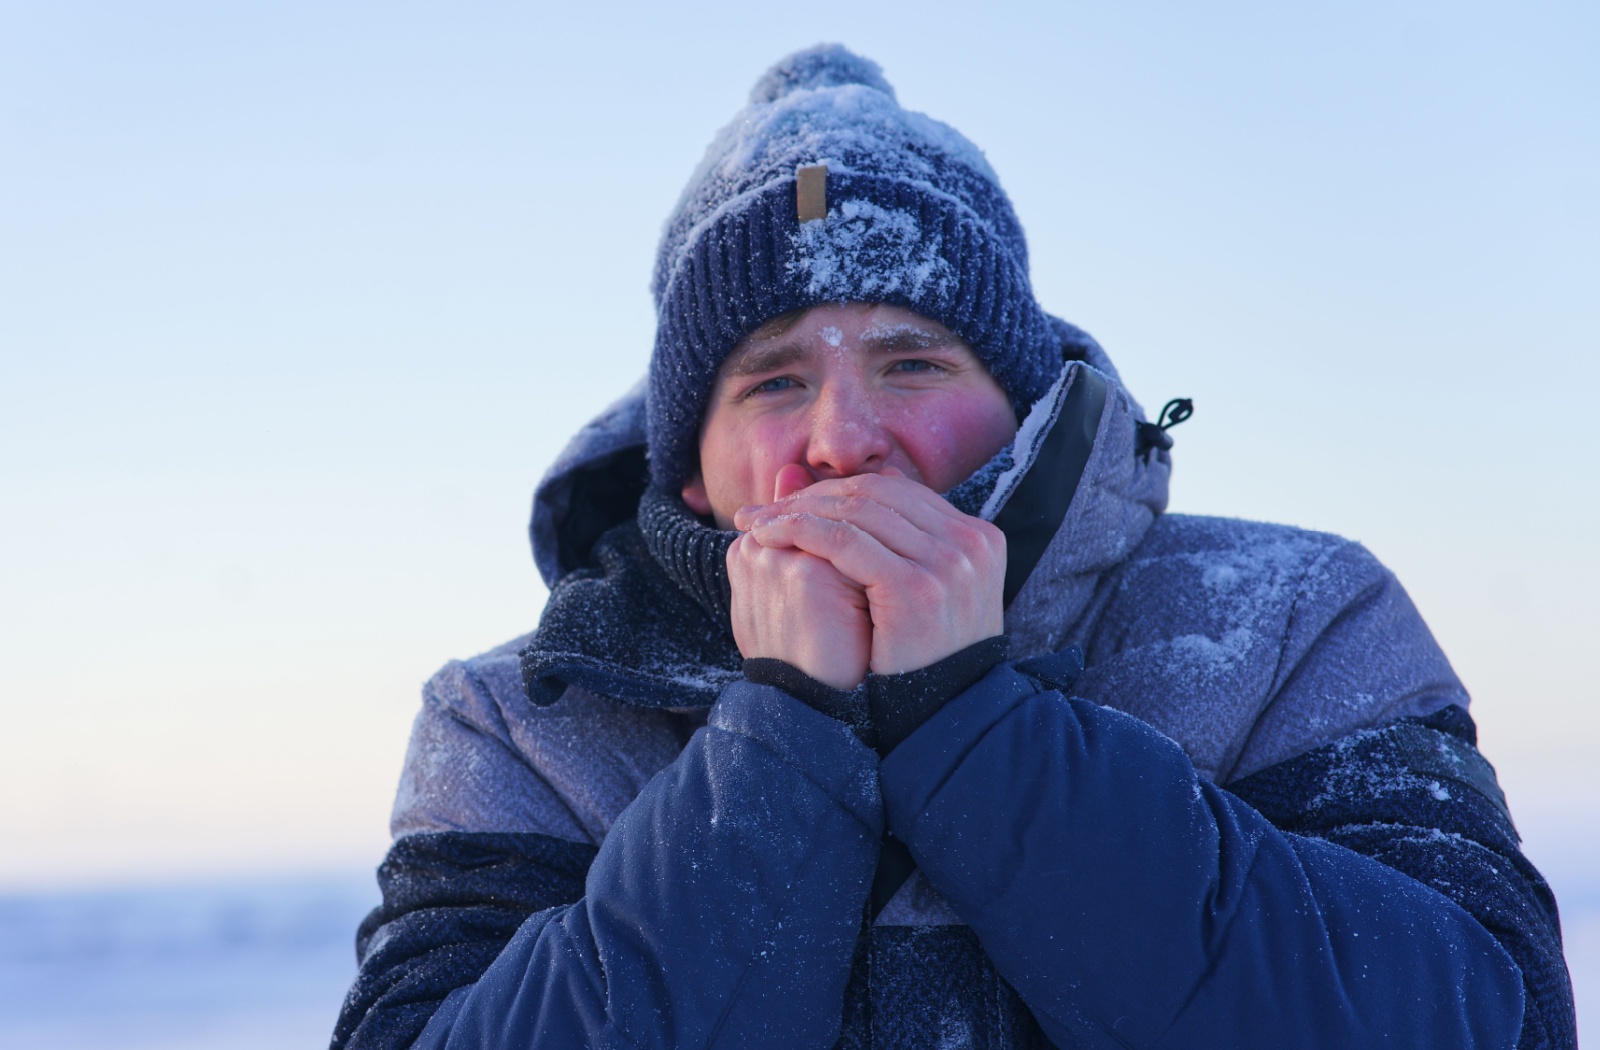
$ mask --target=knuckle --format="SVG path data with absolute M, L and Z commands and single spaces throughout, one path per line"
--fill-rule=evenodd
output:
M 978 534 L 991 543 L 1004 541 L 1004 532 L 992 522 L 977 518 L 970 518 Z
M 1005 548 L 1005 534 L 996 526 L 990 522 L 973 518 L 962 532 L 963 542 L 963 549 L 977 560 L 985 561 L 996 555 L 1003 555 Z
M 849 493 L 838 498 L 837 506 L 840 512 L 846 515 L 853 515 L 861 513 L 871 502 L 866 496 L 860 493 Z
M 869 493 L 880 484 L 882 479 L 879 475 L 867 473 L 854 475 L 844 480 L 843 488 L 847 493 L 858 495 Z

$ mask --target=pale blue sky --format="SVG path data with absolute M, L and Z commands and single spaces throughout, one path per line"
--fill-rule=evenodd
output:
M 531 629 L 543 598 L 523 534 L 531 487 L 566 435 L 642 372 L 652 333 L 647 281 L 659 226 L 702 150 L 768 63 L 795 47 L 836 39 L 880 61 L 904 104 L 954 124 L 989 153 L 1029 233 L 1039 298 L 1101 338 L 1146 406 L 1188 394 L 1198 409 L 1177 437 L 1174 508 L 1313 525 L 1361 538 L 1400 573 L 1476 697 L 1474 711 L 1525 825 L 1595 802 L 1596 685 L 1586 654 L 1600 625 L 1595 481 L 1588 450 L 1600 356 L 1600 17 L 1592 4 L 1035 4 L 991 12 L 956 4 L 602 5 L 235 3 L 67 3 L 0 3 L 0 701 L 0 884 L 375 862 L 419 684 L 438 665 Z

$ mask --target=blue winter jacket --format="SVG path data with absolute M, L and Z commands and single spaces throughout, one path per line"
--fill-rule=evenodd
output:
M 1164 515 L 1169 457 L 1137 445 L 1140 414 L 1096 344 L 1064 327 L 1078 357 L 1036 412 L 1055 406 L 1092 366 L 1110 390 L 1093 432 L 1093 449 L 1062 526 L 1006 612 L 1013 657 L 953 698 L 882 759 L 848 727 L 780 689 L 748 681 L 714 606 L 660 554 L 628 510 L 641 460 L 637 391 L 581 434 L 541 487 L 533 527 L 536 553 L 553 590 L 540 631 L 440 672 L 426 688 L 394 813 L 395 844 L 379 873 L 385 899 L 359 932 L 360 971 L 335 1030 L 334 1047 L 1573 1047 L 1576 1038 L 1554 900 L 1524 858 L 1491 769 L 1477 752 L 1465 694 L 1398 582 L 1360 547 L 1328 535 L 1227 520 Z M 907 847 L 916 869 L 879 911 L 867 904 L 886 837 Z M 997 492 L 1032 461 L 1041 428 L 1027 424 L 987 484 Z

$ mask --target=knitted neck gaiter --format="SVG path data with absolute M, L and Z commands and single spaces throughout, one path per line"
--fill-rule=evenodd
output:
M 668 577 L 708 613 L 715 622 L 730 630 L 730 610 L 731 594 L 726 567 L 727 552 L 738 532 L 717 530 L 706 525 L 675 496 L 652 485 L 640 499 L 637 521 L 647 549 Z

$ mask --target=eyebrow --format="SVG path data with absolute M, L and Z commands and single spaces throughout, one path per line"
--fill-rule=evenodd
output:
M 947 347 L 965 348 L 965 342 L 949 331 L 928 329 L 908 324 L 869 329 L 859 337 L 859 345 L 868 352 L 876 354 L 890 354 L 922 351 Z M 728 359 L 723 377 L 737 379 L 785 369 L 806 359 L 813 352 L 800 342 L 779 342 L 774 345 L 752 347 Z
M 742 378 L 786 368 L 805 359 L 810 352 L 800 343 L 782 343 L 777 345 L 752 347 L 728 360 L 723 375 L 728 378 Z

